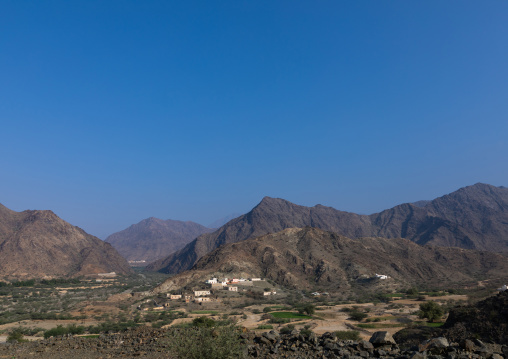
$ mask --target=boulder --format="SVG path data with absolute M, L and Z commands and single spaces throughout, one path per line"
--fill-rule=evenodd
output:
M 385 331 L 379 331 L 374 333 L 373 334 L 368 342 L 372 343 L 375 347 L 386 345 L 395 345 L 397 344 L 392 336 L 389 332 Z
M 443 337 L 437 337 L 439 338 L 434 338 L 427 340 L 420 345 L 419 352 L 423 352 L 427 351 L 435 355 L 442 354 L 446 353 L 450 345 L 447 339 Z

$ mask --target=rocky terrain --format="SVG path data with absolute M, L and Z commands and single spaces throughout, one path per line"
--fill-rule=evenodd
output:
M 450 343 L 446 338 L 440 337 L 423 341 L 420 345 L 411 349 L 402 349 L 388 332 L 375 332 L 369 340 L 341 340 L 333 333 L 326 333 L 322 335 L 295 330 L 282 334 L 274 330 L 257 335 L 252 332 L 237 332 L 237 340 L 243 348 L 244 357 L 255 358 L 292 358 L 296 359 L 333 358 L 428 358 L 440 359 L 444 358 L 470 359 L 485 358 L 500 359 L 508 357 L 508 346 L 495 345 L 473 340 L 468 343 Z M 181 329 L 172 328 L 166 329 L 155 329 L 147 327 L 140 327 L 122 333 L 102 335 L 98 338 L 68 337 L 47 339 L 37 342 L 0 345 L 0 357 L 56 359 L 61 358 L 89 359 L 110 358 L 177 358 L 170 343 Z M 227 358 L 238 358 L 237 354 Z
M 508 345 L 508 290 L 500 293 L 496 296 L 490 297 L 474 305 L 456 307 L 450 311 L 448 318 L 444 326 L 444 335 L 451 340 L 459 342 L 471 338 L 476 338 L 486 342 Z
M 109 244 L 64 221 L 51 211 L 31 210 L 15 212 L 0 204 L 0 277 L 5 278 L 32 278 L 77 276 L 110 272 L 115 272 L 119 274 L 128 274 L 132 271 L 125 259 Z
M 384 285 L 449 287 L 474 283 L 483 278 L 499 278 L 508 279 L 508 262 L 505 256 L 489 252 L 483 252 L 456 248 L 421 246 L 406 239 L 365 238 L 351 239 L 315 228 L 308 227 L 303 229 L 294 228 L 244 241 L 225 245 L 202 257 L 191 270 L 179 274 L 168 279 L 154 291 L 163 292 L 183 287 L 194 281 L 203 281 L 211 277 L 261 277 L 270 279 L 282 286 L 303 289 L 319 288 L 331 292 L 346 291 L 355 286 L 374 289 Z M 383 281 L 374 277 L 376 273 L 388 275 L 389 279 Z
M 182 248 L 191 241 L 203 233 L 208 233 L 213 231 L 213 229 L 205 227 L 197 223 L 189 221 L 163 220 L 154 217 L 150 217 L 130 226 L 126 229 L 115 233 L 109 236 L 105 241 L 109 243 L 125 258 L 130 261 L 142 261 L 151 262 L 164 257 Z
M 294 227 L 313 227 L 337 233 L 350 238 L 373 237 L 396 238 L 405 238 L 417 244 L 483 250 L 494 252 L 508 252 L 508 188 L 479 184 L 462 188 L 452 193 L 430 201 L 421 201 L 414 204 L 406 203 L 372 215 L 361 215 L 342 211 L 320 205 L 312 207 L 299 206 L 285 200 L 266 197 L 253 209 L 246 214 L 232 220 L 214 232 L 201 235 L 183 248 L 167 257 L 150 264 L 147 269 L 170 273 L 177 273 L 191 268 L 201 257 L 224 244 L 237 242 Z

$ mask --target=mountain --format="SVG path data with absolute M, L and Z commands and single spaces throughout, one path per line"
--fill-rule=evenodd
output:
M 213 222 L 208 225 L 209 228 L 218 228 L 229 222 L 229 221 L 242 215 L 242 213 L 234 213 L 219 219 Z
M 115 233 L 109 236 L 105 241 L 111 244 L 124 258 L 130 261 L 143 261 L 150 262 L 165 257 L 171 253 L 183 248 L 187 243 L 204 233 L 212 232 L 214 230 L 190 221 L 163 220 L 151 217 L 131 226 L 126 229 Z
M 222 246 L 201 258 L 192 269 L 170 278 L 157 288 L 155 292 L 163 292 L 180 288 L 195 281 L 202 281 L 211 277 L 261 277 L 273 280 L 280 285 L 302 289 L 318 289 L 333 292 L 345 292 L 359 287 L 368 288 L 382 285 L 409 286 L 413 285 L 443 287 L 461 284 L 472 284 L 483 278 L 508 278 L 508 263 L 505 256 L 489 252 L 483 252 L 456 248 L 421 246 L 405 239 L 368 238 L 352 239 L 315 228 L 307 227 L 286 229 L 280 232 Z M 376 273 L 390 276 L 387 280 L 375 279 Z
M 456 247 L 508 253 L 508 188 L 479 183 L 472 186 L 462 188 L 452 193 L 435 199 L 425 204 L 421 203 L 417 206 L 410 203 L 402 204 L 376 214 L 364 215 L 341 211 L 320 205 L 312 207 L 299 206 L 285 200 L 266 197 L 251 211 L 229 222 L 214 232 L 200 236 L 180 250 L 163 259 L 150 264 L 146 269 L 172 273 L 177 273 L 191 268 L 198 259 L 223 244 L 237 242 L 270 233 L 275 233 L 287 228 L 310 226 L 337 233 L 350 238 L 370 237 L 405 238 L 422 245 L 427 244 L 437 246 Z
M 128 274 L 133 273 L 128 264 L 111 245 L 66 222 L 48 210 L 28 210 L 21 212 L 15 212 L 0 204 L 0 276 L 4 278 L 33 278 L 75 276 L 111 272 L 115 272 L 119 274 Z

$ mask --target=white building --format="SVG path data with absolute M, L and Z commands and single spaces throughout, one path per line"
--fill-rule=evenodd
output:
M 208 290 L 202 290 L 200 291 L 194 291 L 194 296 L 197 297 L 210 295 L 212 293 Z
M 500 292 L 508 290 L 508 286 L 506 285 L 504 285 L 500 288 L 498 288 L 498 291 L 502 291 Z
M 194 301 L 199 303 L 200 302 L 210 302 L 211 300 L 211 298 L 207 297 L 198 297 L 197 299 L 196 297 Z
M 209 279 L 204 283 L 211 284 L 215 284 L 219 281 L 218 280 L 217 278 L 211 278 L 213 279 Z
M 382 280 L 388 279 L 388 277 L 389 276 L 385 275 L 378 274 L 376 272 L 375 277 Z
M 229 286 L 228 289 L 228 291 L 233 291 L 237 292 L 238 291 L 238 287 Z

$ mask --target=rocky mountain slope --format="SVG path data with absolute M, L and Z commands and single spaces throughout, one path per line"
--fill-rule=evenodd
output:
M 131 226 L 126 229 L 115 233 L 109 236 L 105 241 L 111 244 L 124 258 L 130 261 L 143 261 L 150 262 L 164 257 L 182 248 L 191 241 L 202 234 L 211 232 L 214 230 L 190 221 L 163 220 L 151 217 Z
M 132 273 L 128 264 L 111 245 L 62 220 L 51 211 L 31 210 L 15 212 L 0 204 L 0 275 L 4 278 L 30 278 L 53 277 L 75 276 L 109 272 L 115 272 L 121 274 Z
M 299 206 L 285 200 L 266 197 L 251 211 L 229 222 L 214 232 L 201 235 L 182 249 L 163 259 L 157 261 L 148 266 L 148 270 L 157 270 L 168 273 L 177 273 L 191 268 L 199 258 L 222 245 L 241 241 L 288 228 L 309 226 L 337 233 L 351 238 L 370 237 L 405 238 L 417 243 L 448 247 L 453 246 L 462 248 L 484 250 L 496 252 L 508 252 L 508 188 L 479 184 L 462 188 L 452 193 L 430 201 L 421 201 L 416 204 L 406 203 L 372 215 L 361 215 L 342 211 L 320 205 L 312 207 Z
M 421 246 L 405 239 L 366 238 L 352 239 L 319 229 L 308 227 L 303 229 L 294 228 L 244 241 L 225 245 L 202 257 L 192 269 L 169 278 L 155 290 L 161 292 L 180 288 L 194 281 L 201 281 L 213 276 L 238 277 L 261 277 L 270 279 L 283 286 L 312 289 L 319 288 L 332 292 L 344 292 L 355 286 L 363 285 L 367 287 L 383 283 L 393 283 L 398 287 L 405 285 L 429 285 L 441 287 L 450 285 L 474 283 L 481 278 L 508 278 L 508 263 L 505 256 L 489 252 L 483 252 L 454 248 Z M 387 280 L 375 279 L 376 273 L 390 276 Z

